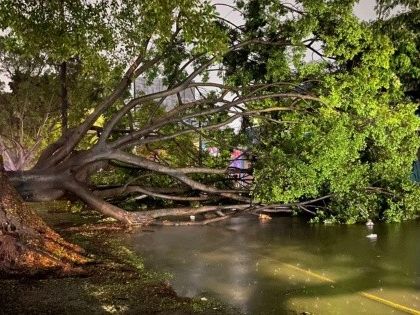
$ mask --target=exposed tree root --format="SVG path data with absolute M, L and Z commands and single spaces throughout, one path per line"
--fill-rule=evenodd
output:
M 51 272 L 62 274 L 78 273 L 82 270 L 78 267 L 88 261 L 80 247 L 67 242 L 51 229 L 45 223 L 33 210 L 23 203 L 22 199 L 8 181 L 4 173 L 0 169 L 0 273 L 9 275 L 14 274 L 31 274 Z

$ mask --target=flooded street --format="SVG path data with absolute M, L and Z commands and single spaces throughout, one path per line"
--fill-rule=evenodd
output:
M 155 232 L 124 235 L 126 243 L 145 257 L 146 265 L 173 274 L 171 283 L 179 295 L 190 296 L 215 297 L 237 307 L 246 314 L 299 314 L 305 312 L 313 314 L 420 314 L 420 221 L 398 224 L 377 224 L 371 229 L 363 225 L 311 225 L 294 218 L 276 218 L 265 224 L 259 223 L 254 216 L 235 218 L 228 222 L 210 226 L 175 227 L 155 228 Z M 377 240 L 365 238 L 370 233 L 378 234 Z

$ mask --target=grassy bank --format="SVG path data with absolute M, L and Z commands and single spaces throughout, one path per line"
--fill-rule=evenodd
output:
M 28 278 L 0 279 L 0 314 L 234 314 L 238 313 L 213 300 L 203 301 L 199 298 L 194 299 L 178 297 L 167 281 L 167 276 L 155 270 L 149 270 L 144 267 L 142 258 L 118 241 L 119 235 L 129 232 L 112 223 L 98 223 L 98 217 L 92 216 L 88 213 L 75 213 L 50 208 L 40 211 L 41 215 L 67 239 L 83 247 L 93 261 L 84 267 L 81 274 L 59 278 L 47 275 Z M 89 216 L 87 220 L 80 220 L 81 215 Z M 85 226 L 86 221 L 91 222 Z

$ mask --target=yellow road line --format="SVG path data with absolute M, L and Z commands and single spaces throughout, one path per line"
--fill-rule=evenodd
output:
M 401 311 L 409 314 L 420 315 L 420 311 L 405 306 L 388 300 L 384 299 L 372 294 L 364 292 L 359 292 L 357 293 L 369 299 L 373 300 L 391 307 Z
M 397 310 L 407 313 L 407 314 L 420 315 L 420 311 L 415 309 L 410 308 L 400 304 L 384 299 L 372 294 L 365 292 L 361 291 L 363 292 L 358 292 L 358 294 L 364 297 L 391 307 Z M 335 283 L 335 281 L 322 275 L 313 272 L 309 270 L 306 270 L 290 264 L 284 263 L 282 264 L 287 267 L 306 274 L 318 279 L 328 282 L 333 283 Z
M 282 264 L 288 267 L 296 270 L 300 272 L 303 272 L 314 277 L 315 278 L 328 282 L 333 283 L 335 282 L 333 280 L 326 277 L 313 272 L 309 270 L 306 270 L 290 264 L 284 263 Z

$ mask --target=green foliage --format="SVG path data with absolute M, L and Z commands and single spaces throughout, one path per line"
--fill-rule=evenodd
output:
M 216 63 L 222 61 L 225 72 L 224 83 L 235 88 L 240 96 L 278 94 L 283 96 L 245 103 L 248 110 L 266 110 L 247 119 L 250 126 L 258 129 L 259 141 L 255 142 L 243 132 L 236 136 L 231 129 L 204 131 L 200 128 L 227 120 L 229 113 L 223 112 L 194 118 L 194 126 L 186 120 L 168 124 L 156 131 L 156 136 L 180 135 L 169 140 L 133 148 L 131 152 L 173 167 L 201 166 L 222 168 L 228 166 L 231 148 L 245 145 L 258 160 L 254 170 L 253 198 L 258 203 L 293 203 L 329 196 L 313 205 L 320 221 L 353 223 L 371 218 L 398 221 L 415 217 L 420 209 L 419 186 L 410 181 L 411 168 L 420 144 L 418 133 L 420 121 L 416 115 L 420 73 L 418 7 L 414 1 L 379 1 L 378 12 L 387 12 L 398 3 L 407 5 L 410 10 L 403 14 L 369 24 L 358 20 L 353 14 L 354 1 L 300 0 L 293 5 L 273 0 L 236 0 L 237 7 L 244 12 L 245 24 L 239 28 L 232 28 L 226 23 L 216 22 L 217 13 L 209 1 L 190 0 L 68 1 L 46 1 L 4 0 L 0 5 L 0 41 L 2 60 L 15 74 L 24 73 L 27 77 L 12 94 L 6 96 L 8 116 L 12 117 L 30 91 L 35 90 L 28 106 L 32 112 L 39 108 L 39 113 L 50 113 L 48 95 L 56 102 L 58 86 L 57 64 L 68 62 L 68 82 L 71 107 L 70 125 L 77 125 L 110 91 L 135 56 L 144 55 L 145 62 L 158 58 L 160 62 L 143 75 L 150 81 L 161 74 L 168 86 L 178 85 L 187 75 L 186 69 L 180 70 L 187 60 L 194 59 L 190 66 L 196 69 L 213 57 Z M 135 183 L 140 180 L 143 186 L 173 187 L 179 183 L 167 175 L 152 175 L 144 170 L 130 169 L 118 165 L 107 168 L 91 179 L 96 184 Z M 166 112 L 151 101 L 125 116 L 116 127 L 124 134 L 128 128 L 141 128 L 160 118 Z M 222 176 L 194 174 L 190 177 L 223 189 Z M 121 99 L 98 119 L 97 127 L 113 115 L 124 105 Z M 218 105 L 210 102 L 184 111 L 186 116 L 202 111 L 217 109 Z M 200 148 L 201 141 L 220 149 L 220 156 L 212 157 Z M 77 149 L 90 148 L 97 140 L 97 134 L 88 134 Z M 231 45 L 257 39 L 254 43 L 226 53 L 228 35 Z M 0 133 L 8 123 L 1 115 Z M 182 133 L 188 128 L 197 129 L 195 133 Z M 33 120 L 39 124 L 42 115 L 35 115 Z M 33 123 L 28 115 L 24 123 Z M 278 111 L 268 111 L 276 107 L 284 108 Z M 35 75 L 33 64 L 40 71 Z M 209 92 L 209 101 L 216 96 Z M 201 79 L 209 80 L 206 72 Z M 30 142 L 29 132 L 25 141 Z
M 205 52 L 222 51 L 225 47 L 219 35 L 220 30 L 213 26 L 214 8 L 206 1 L 186 0 L 172 1 L 164 0 L 142 1 L 135 0 L 125 1 L 86 1 L 82 0 L 70 1 L 46 1 L 6 0 L 1 2 L 0 11 L 0 28 L 8 31 L 1 37 L 7 50 L 20 50 L 22 54 L 29 56 L 37 56 L 44 55 L 54 63 L 59 63 L 76 57 L 83 61 L 86 71 L 92 74 L 98 75 L 106 62 L 125 66 L 129 60 L 140 53 L 144 48 L 144 44 L 153 37 L 156 53 L 162 52 L 173 35 L 173 27 L 176 21 L 186 43 L 195 43 L 195 50 Z
M 417 105 L 404 98 L 403 71 L 413 71 L 411 63 L 417 60 L 410 55 L 402 55 L 384 32 L 378 31 L 377 27 L 359 21 L 352 14 L 350 1 L 348 10 L 336 11 L 343 4 L 318 1 L 302 1 L 302 10 L 307 14 L 295 19 L 283 19 L 283 29 L 287 26 L 293 30 L 291 41 L 297 45 L 307 36 L 316 38 L 322 48 L 318 52 L 321 57 L 319 61 L 308 61 L 302 51 L 282 48 L 258 49 L 246 53 L 258 60 L 259 69 L 266 69 L 264 81 L 258 72 L 254 73 L 245 67 L 243 71 L 227 58 L 228 65 L 234 68 L 232 80 L 245 82 L 291 82 L 277 86 L 276 92 L 289 92 L 292 85 L 294 92 L 319 95 L 320 101 L 295 101 L 293 111 L 267 115 L 257 120 L 261 135 L 259 143 L 252 148 L 259 159 L 254 172 L 255 181 L 253 194 L 256 201 L 266 203 L 294 203 L 329 195 L 328 199 L 314 204 L 320 219 L 325 221 L 353 223 L 371 218 L 376 218 L 388 221 L 399 221 L 416 217 L 420 206 L 419 187 L 409 179 L 420 141 L 417 132 L 420 127 L 420 119 L 414 115 Z M 250 106 L 254 109 L 290 105 L 290 100 L 255 102 Z M 256 14 L 251 8 L 251 4 L 260 1 L 249 1 L 248 20 L 254 21 Z M 268 18 L 259 24 L 271 22 Z
M 92 103 L 80 98 L 80 92 L 90 91 L 96 103 L 109 93 L 109 86 L 115 86 L 115 79 L 120 78 L 123 71 L 137 56 L 146 54 L 143 59 L 150 60 L 159 56 L 161 60 L 167 59 L 165 67 L 152 67 L 147 75 L 154 78 L 160 71 L 174 82 L 184 75 L 182 71 L 177 77 L 173 77 L 173 67 L 189 56 L 196 54 L 220 55 L 226 48 L 225 32 L 215 24 L 215 11 L 208 1 L 186 0 L 169 1 L 165 0 L 142 1 L 134 0 L 127 1 L 107 0 L 93 1 L 75 0 L 77 1 L 59 0 L 47 1 L 5 0 L 0 3 L 0 51 L 5 57 L 2 61 L 12 58 L 18 59 L 13 65 L 36 61 L 42 71 L 57 75 L 57 66 L 64 62 L 68 63 L 70 97 L 77 98 L 77 103 L 85 103 L 82 107 L 74 106 L 77 115 L 92 108 Z
M 49 134 L 42 145 L 38 146 L 35 156 L 50 142 L 54 141 L 59 134 L 51 133 L 51 129 L 42 125 L 44 116 L 48 116 L 55 128 L 60 126 L 58 122 L 59 117 L 60 89 L 58 67 L 64 61 L 67 66 L 67 75 L 66 82 L 68 93 L 70 127 L 78 125 L 103 99 L 111 94 L 125 69 L 137 56 L 143 55 L 145 62 L 155 58 L 164 60 L 163 67 L 152 67 L 145 75 L 152 79 L 159 74 L 165 75 L 173 84 L 185 77 L 185 72 L 179 70 L 180 63 L 194 55 L 202 54 L 202 58 L 222 54 L 226 47 L 224 31 L 215 22 L 216 12 L 208 1 L 188 0 L 170 1 L 164 0 L 142 1 L 135 0 L 125 1 L 111 1 L 59 0 L 47 1 L 5 0 L 0 3 L 0 46 L 1 70 L 16 84 L 14 76 L 23 74 L 27 82 L 21 84 L 28 85 L 26 98 L 15 93 L 5 93 L 8 100 L 6 104 L 8 112 L 14 113 L 16 108 L 23 108 L 32 113 L 39 112 L 35 119 L 28 119 L 26 114 L 24 123 Z M 79 145 L 78 149 L 90 148 L 97 140 L 96 134 L 88 134 Z M 124 104 L 122 99 L 100 118 L 102 122 L 116 112 Z M 28 102 L 28 93 L 37 94 L 45 93 L 50 99 L 32 99 Z M 31 145 L 32 133 L 25 134 L 26 142 L 21 144 L 25 147 Z M 0 117 L 0 129 L 10 129 L 10 124 Z M 123 129 L 129 124 L 127 118 L 123 123 Z M 196 66 L 203 61 L 198 59 Z M 13 104 L 8 101 L 13 97 Z
M 405 94 L 413 100 L 419 102 L 420 98 L 420 58 L 418 57 L 420 53 L 420 35 L 419 31 L 420 25 L 420 3 L 417 1 L 404 0 L 400 1 L 391 1 L 386 0 L 382 1 L 378 1 L 377 11 L 382 18 L 374 24 L 375 28 L 379 31 L 387 35 L 392 41 L 395 47 L 395 52 L 394 57 L 391 61 L 391 66 L 394 71 L 399 77 L 402 83 Z M 405 6 L 405 12 L 398 15 L 388 16 L 397 5 Z

